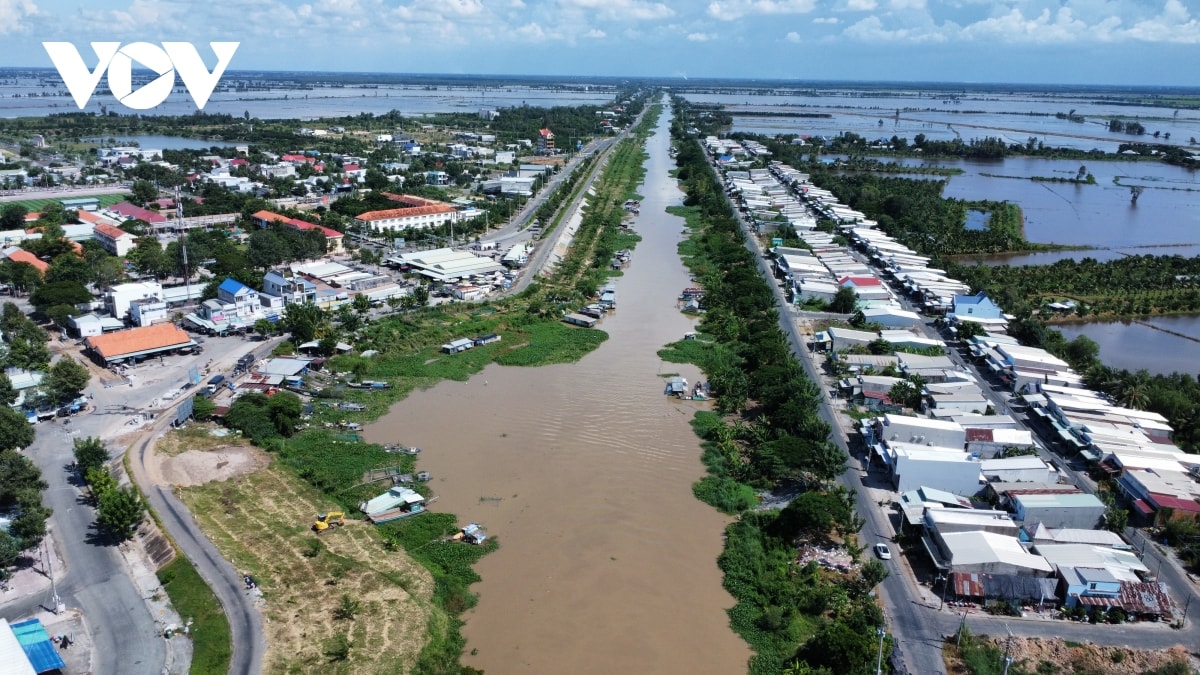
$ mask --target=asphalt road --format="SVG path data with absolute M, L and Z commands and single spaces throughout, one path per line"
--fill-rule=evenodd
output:
M 927 675 L 946 673 L 941 651 L 945 638 L 956 633 L 963 617 L 928 600 L 903 560 L 894 559 L 888 563 L 890 575 L 875 589 L 889 620 L 889 630 L 896 648 L 888 660 L 894 672 Z M 1200 607 L 1189 607 L 1185 629 L 1173 630 L 1159 624 L 1129 624 L 1099 627 L 1057 619 L 1008 619 L 976 614 L 969 615 L 965 621 L 974 634 L 1057 637 L 1075 641 L 1143 649 L 1164 649 L 1172 646 L 1200 644 Z M 780 315 L 780 325 L 791 344 L 793 352 L 812 380 L 820 385 L 822 380 L 795 320 L 797 313 L 787 299 L 769 267 L 760 243 L 734 203 L 730 201 L 751 249 L 755 253 L 761 274 L 774 291 Z M 854 492 L 857 511 L 865 521 L 860 540 L 867 545 L 892 538 L 894 531 L 887 514 L 874 504 L 862 486 L 859 468 L 851 465 L 838 481 Z M 1146 564 L 1174 589 L 1173 597 L 1181 604 L 1194 587 L 1172 561 L 1164 562 L 1152 545 L 1146 548 Z M 849 446 L 847 433 L 827 387 L 821 386 L 823 401 L 819 416 L 834 430 L 830 439 L 850 457 L 854 456 Z M 996 410 L 1005 410 L 1002 394 L 988 390 Z M 980 375 L 981 383 L 988 380 Z
M 217 597 L 227 617 L 232 637 L 232 651 L 229 673 L 253 675 L 259 673 L 266 647 L 260 614 L 254 604 L 254 598 L 247 592 L 240 572 L 224 559 L 196 524 L 189 511 L 168 489 L 150 483 L 146 476 L 145 458 L 158 436 L 169 424 L 170 416 L 163 416 L 153 430 L 137 443 L 131 463 L 134 477 L 168 533 L 185 556 L 189 559 Z
M 34 444 L 25 452 L 40 469 L 49 487 L 44 493 L 44 503 L 53 510 L 51 525 L 67 573 L 58 584 L 58 593 L 66 606 L 81 609 L 90 629 L 93 646 L 93 671 L 100 675 L 160 675 L 165 665 L 165 646 L 145 601 L 129 576 L 115 543 L 100 535 L 94 527 L 95 513 L 93 508 L 83 503 L 81 489 L 70 482 L 71 472 L 65 467 L 74 460 L 72 437 L 65 434 L 69 429 L 78 430 L 82 436 L 100 436 L 105 425 L 101 418 L 83 415 L 75 417 L 69 426 L 48 422 L 39 424 Z M 31 597 L 0 608 L 0 615 L 15 621 L 38 611 L 43 603 L 50 609 L 48 598 Z

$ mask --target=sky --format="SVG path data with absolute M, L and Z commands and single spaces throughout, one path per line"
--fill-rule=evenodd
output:
M 52 66 L 42 41 L 73 41 L 90 67 L 97 61 L 85 44 L 92 41 L 194 42 L 210 66 L 215 62 L 207 41 L 241 42 L 230 70 L 297 70 L 367 72 L 659 77 L 1103 85 L 1158 85 L 1200 87 L 1200 0 L 322 0 L 315 2 L 253 0 L 0 0 L 0 66 Z

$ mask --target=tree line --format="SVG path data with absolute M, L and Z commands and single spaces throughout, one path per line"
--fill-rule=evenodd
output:
M 695 361 L 704 371 L 717 398 L 718 413 L 698 413 L 694 426 L 705 442 L 703 459 L 709 474 L 694 487 L 699 498 L 741 518 L 727 529 L 725 549 L 719 560 L 727 588 L 738 602 L 729 612 L 732 625 L 756 650 L 749 669 L 756 673 L 780 673 L 789 668 L 802 672 L 857 672 L 867 667 L 874 655 L 875 628 L 883 625 L 883 615 L 868 593 L 887 573 L 876 560 L 844 574 L 833 574 L 812 563 L 796 565 L 800 545 L 845 544 L 854 556 L 861 552 L 853 539 L 862 522 L 855 512 L 852 494 L 832 481 L 843 472 L 846 456 L 829 441 L 830 429 L 819 417 L 820 391 L 798 365 L 781 330 L 772 290 L 758 273 L 757 262 L 698 144 L 676 135 L 678 176 L 687 193 L 682 211 L 694 233 L 679 246 L 685 262 L 705 289 L 706 312 L 700 325 L 702 339 L 679 342 L 660 353 L 667 359 Z M 781 510 L 757 510 L 757 490 L 782 486 L 797 490 L 800 495 Z M 677 111 L 686 103 L 676 99 Z

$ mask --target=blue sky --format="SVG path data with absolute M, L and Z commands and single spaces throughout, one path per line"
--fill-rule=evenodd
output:
M 54 40 L 75 42 L 92 65 L 88 41 L 241 41 L 241 46 L 229 68 L 240 69 L 568 75 L 654 76 L 1096 84 L 1200 85 L 1200 1 L 1188 0 L 321 0 L 317 2 L 284 2 L 275 0 L 0 0 L 0 66 L 51 66 L 40 42 Z M 201 49 L 211 66 L 211 52 Z

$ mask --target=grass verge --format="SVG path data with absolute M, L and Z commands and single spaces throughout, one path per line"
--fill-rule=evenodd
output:
M 184 622 L 191 621 L 190 636 L 193 643 L 193 656 L 189 675 L 225 675 L 229 670 L 232 648 L 230 628 L 224 612 L 213 592 L 186 557 L 179 557 L 158 571 L 157 575 L 173 606 Z

